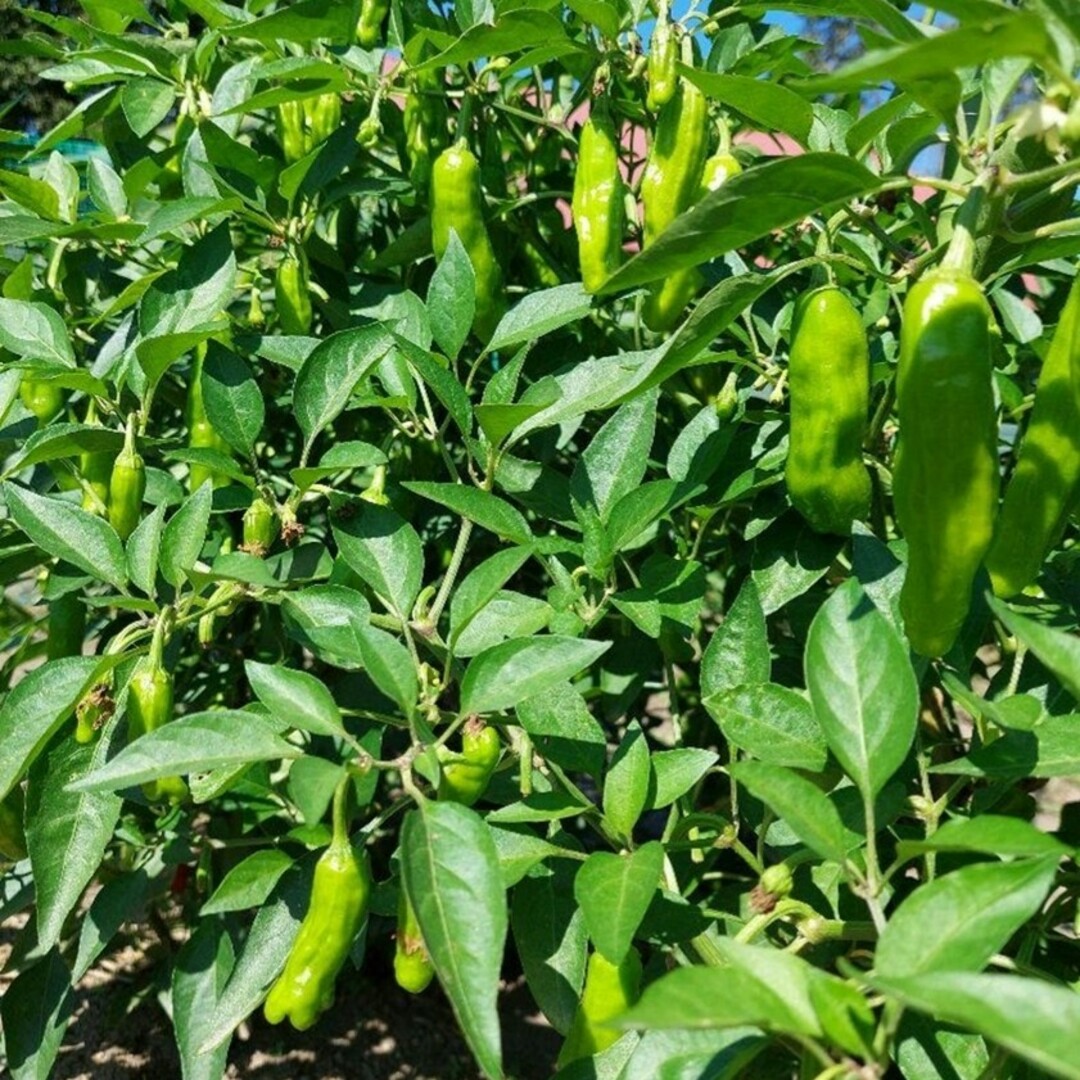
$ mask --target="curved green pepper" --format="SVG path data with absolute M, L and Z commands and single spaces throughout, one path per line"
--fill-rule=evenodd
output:
M 476 302 L 473 329 L 482 342 L 489 339 L 505 309 L 502 275 L 484 221 L 479 162 L 469 149 L 464 139 L 460 139 L 438 156 L 433 168 L 430 200 L 433 249 L 437 260 L 441 260 L 449 243 L 451 230 L 455 230 L 469 257 L 475 274 Z
M 497 730 L 477 718 L 466 722 L 462 736 L 462 751 L 458 753 L 451 752 L 444 746 L 439 748 L 441 771 L 438 793 L 440 799 L 461 803 L 466 806 L 472 806 L 485 792 L 501 755 L 501 742 Z
M 52 381 L 23 378 L 19 387 L 21 403 L 38 419 L 41 425 L 47 424 L 59 414 L 64 404 L 63 391 Z
M 321 1014 L 333 1005 L 336 978 L 363 923 L 371 891 L 371 875 L 366 853 L 357 856 L 349 840 L 336 797 L 333 838 L 316 864 L 309 906 L 281 974 L 271 988 L 264 1004 L 264 1017 L 274 1025 L 287 1017 L 296 1030 L 305 1030 L 313 1026 Z
M 388 16 L 390 5 L 389 0 L 362 0 L 357 28 L 357 41 L 360 46 L 366 49 L 374 48 L 380 43 L 382 35 L 382 26 Z
M 109 451 L 83 452 L 80 457 L 80 473 L 86 485 L 83 495 L 82 508 L 92 513 L 107 514 L 110 480 L 115 456 Z M 84 422 L 88 425 L 98 424 L 95 398 L 90 398 Z
M 397 929 L 395 939 L 394 968 L 396 983 L 410 993 L 419 994 L 430 984 L 434 975 L 434 968 L 422 937 L 415 913 L 402 887 L 399 893 Z
M 656 112 L 671 101 L 677 92 L 678 82 L 677 63 L 679 56 L 679 45 L 675 29 L 669 18 L 668 5 L 665 1 L 661 6 L 650 41 L 647 68 L 648 88 L 646 106 L 652 112 Z
M 635 1003 L 639 997 L 643 971 L 640 956 L 632 946 L 623 961 L 619 965 L 613 964 L 598 952 L 593 952 L 589 957 L 583 994 L 569 1032 L 559 1054 L 557 1065 L 562 1068 L 574 1061 L 600 1053 L 616 1042 L 623 1032 L 607 1026 L 607 1022 L 619 1015 Z
M 579 260 L 585 291 L 595 293 L 601 285 L 621 264 L 625 209 L 624 187 L 619 167 L 619 148 L 614 126 L 606 116 L 596 115 L 595 110 L 581 130 L 572 201 L 573 218 L 578 240 Z
M 174 688 L 172 675 L 165 669 L 163 659 L 166 630 L 166 619 L 159 616 L 149 654 L 138 661 L 129 681 L 126 714 L 130 742 L 171 722 L 174 716 Z M 180 776 L 155 779 L 142 784 L 142 789 L 149 802 L 181 802 L 187 795 L 187 786 Z
M 687 80 L 680 79 L 677 93 L 660 112 L 641 185 L 641 195 L 644 213 L 644 246 L 648 246 L 680 215 L 690 208 L 699 197 L 708 146 L 708 103 L 699 89 Z M 677 323 L 685 310 L 686 304 L 700 286 L 701 276 L 695 266 L 671 274 L 662 283 L 652 286 L 644 301 L 643 316 L 646 326 L 657 332 L 667 331 Z
M 121 540 L 127 540 L 141 519 L 143 499 L 146 487 L 146 471 L 144 461 L 136 449 L 135 426 L 135 414 L 131 413 L 128 418 L 125 445 L 115 460 L 110 476 L 108 504 L 109 520 Z
M 273 505 L 257 492 L 244 514 L 242 526 L 243 534 L 242 551 L 261 557 L 267 553 L 277 537 L 278 529 L 278 517 Z
M 307 335 L 311 329 L 313 317 L 307 261 L 303 249 L 297 249 L 285 256 L 279 264 L 275 276 L 275 297 L 280 329 L 285 335 Z
M 996 593 L 1004 598 L 1015 595 L 1036 579 L 1046 553 L 1059 536 L 1080 492 L 1080 276 L 1074 281 L 1041 370 L 1028 425 L 1020 445 L 1016 466 L 1005 492 L 993 541 L 985 560 Z
M 21 787 L 15 787 L 0 803 L 0 858 L 15 863 L 19 862 L 27 858 L 26 840 L 23 821 L 24 811 L 24 795 Z
M 869 400 L 869 350 L 861 318 L 844 292 L 831 285 L 816 289 L 800 299 L 795 311 L 788 374 L 791 405 L 790 437 L 785 476 L 791 502 L 817 532 L 849 535 L 854 521 L 868 516 L 871 496 L 870 478 L 862 460 L 862 446 L 866 435 Z
M 951 648 L 969 609 L 973 581 L 992 538 L 999 483 L 991 365 L 990 310 L 980 285 L 963 269 L 948 267 L 929 272 L 911 287 L 904 303 L 897 385 L 897 405 L 900 433 L 893 475 L 896 516 L 908 544 L 908 568 L 899 600 L 907 634 L 914 651 L 926 656 L 941 656 Z

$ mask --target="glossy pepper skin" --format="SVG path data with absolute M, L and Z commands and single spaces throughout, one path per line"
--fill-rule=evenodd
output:
M 462 737 L 462 752 L 454 753 L 444 747 L 440 747 L 441 773 L 438 794 L 440 799 L 461 803 L 466 806 L 472 806 L 485 793 L 501 754 L 501 744 L 497 730 L 477 719 L 466 723 Z
M 846 294 L 834 286 L 823 286 L 800 299 L 795 312 L 788 374 L 791 407 L 789 447 L 785 475 L 790 501 L 816 532 L 849 535 L 853 522 L 868 516 L 871 497 L 870 478 L 861 458 L 869 405 L 869 349 L 861 318 Z
M 362 0 L 357 28 L 357 41 L 360 46 L 366 49 L 371 49 L 379 45 L 382 37 L 382 27 L 389 12 L 390 5 L 389 0 Z
M 562 1068 L 574 1061 L 600 1053 L 616 1042 L 623 1033 L 617 1029 L 606 1026 L 606 1022 L 622 1013 L 636 1002 L 640 994 L 642 975 L 642 963 L 637 951 L 632 947 L 620 965 L 613 964 L 598 952 L 593 952 L 589 957 L 583 994 L 569 1032 L 559 1054 L 557 1065 Z
M 301 101 L 288 101 L 280 104 L 277 109 L 276 118 L 276 127 L 278 138 L 286 163 L 291 164 L 301 160 L 307 152 L 303 107 Z
M 134 418 L 133 414 L 129 417 L 125 444 L 113 465 L 110 478 L 108 503 L 109 521 L 121 539 L 126 541 L 141 520 L 143 498 L 146 487 L 146 471 L 144 462 L 135 445 Z
M 218 433 L 209 420 L 205 408 L 202 385 L 202 376 L 207 347 L 205 341 L 196 347 L 188 391 L 186 407 L 186 419 L 188 426 L 188 447 L 216 450 L 226 455 L 230 453 L 230 446 Z M 217 487 L 228 483 L 228 477 L 200 462 L 192 462 L 189 467 L 188 486 L 190 492 L 197 491 L 208 479 Z
M 677 63 L 679 55 L 679 45 L 675 31 L 670 21 L 667 4 L 662 4 L 650 41 L 647 68 L 648 87 L 646 104 L 649 111 L 656 113 L 675 96 L 678 85 Z
M 171 722 L 174 716 L 174 687 L 172 675 L 165 669 L 162 656 L 164 645 L 163 623 L 159 621 L 149 654 L 138 661 L 129 681 L 126 715 L 130 742 Z M 148 800 L 153 803 L 182 801 L 187 796 L 187 787 L 182 777 L 162 777 L 145 783 L 141 787 Z
M 399 894 L 397 927 L 395 939 L 394 968 L 396 983 L 410 993 L 419 994 L 430 984 L 434 975 L 434 968 L 422 937 L 415 913 L 402 888 Z
M 24 810 L 24 795 L 21 787 L 15 787 L 0 803 L 0 859 L 15 863 L 27 858 L 26 840 L 23 822 Z
M 586 122 L 581 131 L 572 202 L 573 219 L 578 239 L 579 260 L 584 288 L 588 293 L 595 293 L 606 279 L 617 270 L 622 261 L 622 245 L 625 217 L 624 187 L 619 168 L 618 142 L 613 124 L 606 116 L 594 115 Z
M 424 198 L 428 196 L 434 160 L 445 147 L 447 139 L 447 115 L 442 74 L 431 69 L 409 72 L 403 117 L 409 177 L 414 189 Z
M 706 98 L 693 84 L 680 78 L 678 92 L 660 111 L 641 186 L 644 215 L 644 243 L 647 247 L 680 215 L 691 207 L 699 196 L 708 145 L 708 111 Z M 645 299 L 642 315 L 647 326 L 657 332 L 668 331 L 679 321 L 689 300 L 700 285 L 700 273 L 692 267 L 674 273 L 651 288 Z
M 363 923 L 371 891 L 371 876 L 366 854 L 356 856 L 346 833 L 335 826 L 333 840 L 316 864 L 309 906 L 281 974 L 271 988 L 264 1004 L 264 1016 L 272 1024 L 277 1024 L 287 1017 L 294 1028 L 303 1031 L 313 1026 L 321 1014 L 333 1005 L 335 980 Z
M 63 392 L 54 382 L 24 378 L 20 384 L 20 398 L 23 404 L 38 420 L 41 425 L 47 424 L 59 414 L 64 404 Z
M 1060 535 L 1080 491 L 1080 277 L 1075 279 L 1041 369 L 1028 425 L 1021 441 L 1016 466 L 1006 489 L 986 563 L 996 595 L 1013 597 L 1036 579 L 1046 553 Z
M 275 300 L 281 332 L 290 335 L 307 335 L 311 329 L 313 317 L 307 263 L 302 248 L 286 255 L 279 264 L 275 276 Z
M 473 330 L 483 342 L 489 339 L 505 309 L 502 275 L 484 221 L 479 162 L 463 140 L 459 140 L 439 155 L 433 167 L 430 200 L 433 248 L 437 260 L 441 260 L 449 243 L 451 230 L 455 230 L 469 257 L 475 274 L 476 288 L 476 305 Z
M 341 122 L 341 101 L 336 92 L 303 99 L 301 103 L 304 121 L 306 139 L 305 144 L 308 153 L 320 145 L 336 132 Z
M 47 659 L 51 660 L 65 657 L 81 655 L 85 637 L 86 619 L 86 609 L 77 592 L 70 592 L 51 601 L 49 607 L 47 649 Z
M 277 537 L 278 529 L 278 517 L 274 508 L 262 495 L 257 493 L 243 516 L 242 529 L 243 534 L 242 551 L 261 557 L 267 553 Z
M 990 311 L 981 286 L 965 270 L 944 268 L 928 273 L 911 287 L 904 303 L 897 385 L 897 405 L 900 433 L 893 475 L 893 490 L 897 520 L 908 543 L 908 566 L 899 602 L 911 648 L 925 657 L 943 656 L 952 646 L 969 610 L 973 582 L 992 538 L 999 484 L 991 364 Z
M 95 452 L 85 452 L 80 455 L 80 472 L 89 489 L 84 491 L 81 507 L 89 512 L 107 514 L 109 487 L 114 460 L 114 455 L 106 450 Z M 98 423 L 95 400 L 91 397 L 84 421 L 87 425 L 94 425 Z

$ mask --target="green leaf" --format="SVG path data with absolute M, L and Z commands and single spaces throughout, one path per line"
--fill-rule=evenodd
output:
M 172 1016 L 184 1080 L 216 1080 L 224 1073 L 229 1045 L 227 1040 L 208 1054 L 200 1054 L 199 1049 L 215 1018 L 218 1000 L 233 969 L 235 957 L 232 940 L 221 920 L 206 919 L 199 922 L 191 936 L 177 954 L 173 966 L 171 991 Z
M 710 696 L 703 703 L 727 740 L 735 746 L 760 760 L 776 765 L 804 768 L 816 772 L 824 769 L 828 757 L 825 738 L 812 706 L 803 694 L 789 688 L 769 683 L 741 687 Z
M 455 514 L 472 521 L 503 539 L 519 545 L 530 545 L 534 539 L 528 523 L 524 517 L 514 506 L 488 491 L 466 484 L 443 483 L 426 481 L 403 481 L 402 487 L 451 510 Z
M 689 793 L 702 778 L 719 760 L 719 755 L 712 750 L 686 747 L 654 752 L 651 756 L 651 765 L 653 777 L 648 803 L 649 809 L 660 809 L 670 805 L 685 794 Z
M 129 79 L 125 84 L 121 96 L 121 104 L 126 119 L 133 132 L 140 138 L 149 134 L 164 120 L 172 108 L 175 98 L 175 89 L 168 84 L 149 77 Z
M 511 708 L 520 702 L 572 677 L 592 663 L 610 647 L 611 643 L 584 640 L 558 635 L 547 635 L 508 641 L 492 647 L 477 655 L 470 663 L 461 682 L 461 708 L 463 712 L 488 713 Z
M 897 846 L 898 857 L 908 857 L 928 851 L 957 851 L 1016 857 L 1056 854 L 1060 856 L 1068 855 L 1072 849 L 1030 823 L 1019 818 L 984 813 L 972 818 L 957 818 L 946 822 L 931 836 L 923 840 L 901 840 Z
M 389 698 L 397 703 L 408 717 L 415 710 L 419 695 L 419 687 L 414 663 L 408 649 L 394 636 L 376 627 L 368 625 L 358 630 L 363 666 L 378 689 Z
M 574 322 L 584 319 L 591 309 L 592 300 L 580 283 L 575 282 L 528 294 L 501 319 L 487 347 L 489 352 L 506 349 L 524 342 L 534 340 Z
M 1080 701 L 1080 638 L 1072 634 L 1043 625 L 1014 611 L 1001 600 L 991 597 L 989 602 L 992 609 L 1010 631 L 1033 652 L 1038 659 L 1058 678 L 1074 699 Z
M 753 578 L 748 578 L 716 631 L 712 634 L 702 656 L 700 681 L 702 698 L 708 698 L 722 691 L 746 685 L 769 682 L 771 666 L 766 620 Z
M 1010 937 L 1038 911 L 1053 884 L 1059 856 L 1005 863 L 978 863 L 952 871 L 920 886 L 893 912 L 879 940 L 875 955 L 875 971 L 885 977 L 907 977 L 933 972 L 979 970 L 1007 943 Z
M 905 648 L 893 627 L 870 601 L 854 579 L 847 580 L 819 610 L 809 630 L 805 660 L 807 684 L 815 711 L 831 750 L 867 800 L 877 795 L 905 759 L 915 735 L 919 703 L 917 683 Z
M 254 852 L 230 869 L 200 910 L 200 918 L 213 914 L 244 910 L 259 906 L 270 896 L 281 877 L 293 864 L 294 860 L 281 849 L 273 848 Z
M 75 359 L 68 333 L 62 318 L 53 308 L 45 304 L 12 299 L 0 298 L 0 346 L 19 357 L 26 359 L 44 360 L 71 368 L 75 367 Z
M 343 3 L 339 0 L 299 0 L 285 7 L 253 20 L 241 22 L 228 29 L 240 39 L 247 38 L 270 44 L 285 40 L 309 47 L 315 39 L 324 39 L 340 44 L 352 44 L 356 28 L 356 6 L 351 3 Z M 241 9 L 229 7 L 227 12 L 235 18 Z
M 80 791 L 117 790 L 172 775 L 183 775 L 241 763 L 299 757 L 303 751 L 280 737 L 277 724 L 253 712 L 233 710 L 214 710 L 185 716 L 155 730 L 142 735 L 108 762 L 85 777 L 69 785 L 69 790 Z
M 618 834 L 628 841 L 647 804 L 651 774 L 648 742 L 640 724 L 636 720 L 629 723 L 609 766 L 604 781 L 602 802 L 605 819 Z
M 73 565 L 121 590 L 127 584 L 127 569 L 123 546 L 114 529 L 104 520 L 62 499 L 40 495 L 7 481 L 2 485 L 5 499 L 13 520 L 32 541 L 49 554 Z
M 359 511 L 349 516 L 339 516 L 333 523 L 334 536 L 343 559 L 400 618 L 408 618 L 420 589 L 423 570 L 423 547 L 415 529 L 390 508 L 366 502 L 358 502 Z
M 1072 1080 L 1080 1080 L 1080 1061 L 1076 1054 L 1076 1033 L 1080 1028 L 1080 998 L 1073 989 L 1054 985 L 1039 979 L 1018 976 L 937 972 L 928 975 L 887 979 L 874 976 L 865 977 L 871 985 L 906 1006 L 947 1022 L 975 1031 L 1052 1076 Z
M 43 1080 L 53 1074 L 53 1067 L 76 1003 L 71 983 L 71 973 L 57 948 L 53 948 L 38 962 L 23 968 L 0 997 L 0 1020 L 3 1024 L 6 1061 L 13 1080 Z
M 806 147 L 813 122 L 813 112 L 809 103 L 793 91 L 778 83 L 743 75 L 721 74 L 691 67 L 679 65 L 680 74 L 696 85 L 708 96 L 722 102 L 725 108 L 738 112 L 766 130 L 784 131 Z
M 175 587 L 180 587 L 198 560 L 205 542 L 213 502 L 213 484 L 207 479 L 183 504 L 164 527 L 161 537 L 159 562 L 162 576 Z
M 253 692 L 262 704 L 281 721 L 291 726 L 317 734 L 337 736 L 343 732 L 343 724 L 339 708 L 324 683 L 309 673 L 247 659 L 245 670 Z
M 208 421 L 234 450 L 246 457 L 254 456 L 254 444 L 262 430 L 265 419 L 265 406 L 262 394 L 251 370 L 244 360 L 215 341 L 210 341 L 202 370 L 202 391 Z
M 363 666 L 362 633 L 370 618 L 370 607 L 361 593 L 343 586 L 331 585 L 317 585 L 285 595 L 281 604 L 292 635 L 322 659 L 338 667 L 358 668 Z
M 659 887 L 664 864 L 664 848 L 659 842 L 651 841 L 632 852 L 619 855 L 600 851 L 592 853 L 578 871 L 575 879 L 574 894 L 581 907 L 590 937 L 598 950 L 613 964 L 620 964 L 629 952 L 634 937 Z
M 451 228 L 447 247 L 431 278 L 427 295 L 427 305 L 434 340 L 450 359 L 455 360 L 470 332 L 475 312 L 476 298 L 476 276 L 468 255 L 455 229 Z
M 465 1037 L 486 1077 L 502 1077 L 502 1048 L 497 1006 L 500 974 L 508 920 L 507 907 L 495 845 L 483 820 L 473 811 L 456 803 L 424 801 L 418 810 L 408 814 L 402 827 L 401 852 L 403 881 L 433 963 Z
M 450 606 L 450 631 L 449 640 L 452 648 L 462 632 L 482 609 L 492 600 L 503 586 L 524 564 L 530 556 L 530 551 L 522 546 L 500 550 L 472 570 L 457 586 L 452 595 Z

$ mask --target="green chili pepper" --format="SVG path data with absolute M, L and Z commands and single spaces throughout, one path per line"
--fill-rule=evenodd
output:
M 893 475 L 896 516 L 908 544 L 908 567 L 899 602 L 912 649 L 925 656 L 941 656 L 950 649 L 969 610 L 973 580 L 991 541 L 999 486 L 991 364 L 990 311 L 982 289 L 965 268 L 949 265 L 928 273 L 911 287 L 904 303 L 897 385 L 897 405 L 900 433 Z
M 76 721 L 75 738 L 78 743 L 85 744 L 93 741 L 98 731 L 113 715 L 115 704 L 112 697 L 110 682 L 103 682 L 96 685 L 81 699 L 76 707 Z
M 108 506 L 110 522 L 122 540 L 127 540 L 141 519 L 143 499 L 146 487 L 146 471 L 144 463 L 136 448 L 135 425 L 135 413 L 129 415 L 124 446 L 114 462 L 110 476 Z
M 0 858 L 13 863 L 19 862 L 27 858 L 27 848 L 23 821 L 24 813 L 24 795 L 21 787 L 15 787 L 0 803 Z
M 203 390 L 203 370 L 208 347 L 206 342 L 200 342 L 195 349 L 188 391 L 185 416 L 188 427 L 188 447 L 215 450 L 227 456 L 231 454 L 231 448 L 227 441 L 220 435 L 210 421 L 206 412 Z M 193 461 L 189 466 L 188 483 L 189 491 L 195 492 L 209 479 L 215 488 L 229 484 L 229 477 L 207 465 Z
M 405 143 L 409 166 L 409 176 L 414 189 L 426 199 L 429 191 L 433 164 L 436 157 L 445 147 L 447 139 L 447 116 L 445 100 L 445 87 L 442 73 L 431 69 L 410 72 L 404 110 Z
M 49 605 L 47 651 L 48 660 L 82 655 L 86 625 L 86 608 L 77 591 L 67 593 L 50 601 Z
M 415 913 L 405 894 L 403 885 L 399 894 L 397 930 L 395 940 L 394 970 L 396 983 L 410 993 L 419 994 L 430 984 L 434 975 L 434 969 L 422 937 Z
M 282 102 L 277 108 L 276 119 L 277 136 L 287 164 L 294 163 L 302 159 L 307 153 L 303 106 L 300 101 Z
M 130 742 L 171 722 L 174 715 L 174 696 L 173 677 L 164 666 L 163 655 L 169 617 L 165 612 L 158 619 L 149 653 L 136 664 L 128 685 L 127 712 L 128 738 Z M 181 777 L 175 776 L 148 781 L 141 786 L 149 802 L 181 802 L 187 795 L 187 786 Z
M 593 952 L 589 957 L 583 994 L 569 1032 L 559 1054 L 557 1065 L 562 1068 L 574 1061 L 600 1053 L 616 1042 L 624 1033 L 608 1026 L 608 1022 L 632 1006 L 639 998 L 643 971 L 640 956 L 632 946 L 623 961 L 619 965 L 613 964 L 598 952 Z
M 87 486 L 83 493 L 82 508 L 92 513 L 107 515 L 110 480 L 115 456 L 109 451 L 83 452 L 80 457 L 80 473 Z M 95 398 L 90 397 L 84 422 L 88 425 L 94 425 L 98 423 Z
M 64 404 L 63 391 L 53 381 L 23 378 L 20 384 L 20 397 L 23 404 L 38 420 L 42 426 L 47 424 L 59 414 Z
M 456 754 L 445 747 L 440 747 L 441 774 L 438 793 L 440 799 L 461 803 L 466 806 L 472 806 L 485 792 L 501 755 L 501 743 L 497 730 L 475 717 L 467 722 L 462 732 L 462 751 Z
M 1047 550 L 1057 541 L 1080 492 L 1080 275 L 1074 281 L 1040 373 L 1027 429 L 1020 444 L 1016 467 L 1007 486 L 994 537 L 986 561 L 995 593 L 1005 598 L 1015 595 L 1036 579 Z
M 846 294 L 831 284 L 814 290 L 800 299 L 795 312 L 788 374 L 791 402 L 791 428 L 785 476 L 791 502 L 817 532 L 849 535 L 854 521 L 867 517 L 871 495 L 870 477 L 862 461 L 862 446 L 866 435 L 869 400 L 869 351 L 862 320 Z
M 357 41 L 360 46 L 366 49 L 371 49 L 380 44 L 382 33 L 382 26 L 389 12 L 390 5 L 389 0 L 362 0 L 357 28 Z
M 479 163 L 461 138 L 438 157 L 433 167 L 430 200 L 433 248 L 437 260 L 441 260 L 448 245 L 451 231 L 455 230 L 469 257 L 475 274 L 476 300 L 473 330 L 483 342 L 489 340 L 505 308 L 502 275 L 484 222 Z
M 310 152 L 320 145 L 336 132 L 341 123 L 341 100 L 337 93 L 329 93 L 303 99 L 301 105 L 304 120 L 306 152 Z
M 594 293 L 622 262 L 622 245 L 625 216 L 625 191 L 619 167 L 619 148 L 614 126 L 605 115 L 593 114 L 585 124 L 581 132 L 572 201 L 573 218 L 578 238 L 579 259 L 584 287 L 587 292 Z
M 652 112 L 657 112 L 675 96 L 678 85 L 677 63 L 679 56 L 679 44 L 675 29 L 670 20 L 668 3 L 662 1 L 650 42 L 647 69 L 648 89 L 646 107 Z
M 641 185 L 641 194 L 644 212 L 644 243 L 647 247 L 679 216 L 694 204 L 700 192 L 708 145 L 707 102 L 703 94 L 689 81 L 680 78 L 678 92 L 660 112 Z M 647 326 L 658 333 L 672 328 L 682 315 L 688 302 L 700 286 L 701 276 L 697 268 L 687 268 L 670 275 L 660 284 L 652 287 L 645 300 L 642 315 Z
M 350 843 L 344 818 L 344 783 L 335 796 L 333 837 L 329 846 L 316 863 L 309 906 L 281 974 L 271 988 L 264 1005 L 264 1015 L 270 1023 L 277 1024 L 287 1017 L 296 1030 L 307 1030 L 333 1004 L 335 980 L 364 921 L 371 890 L 371 877 L 366 852 L 358 856 Z
M 285 256 L 279 264 L 275 276 L 275 297 L 280 329 L 285 335 L 307 335 L 311 329 L 313 317 L 307 261 L 303 249 L 297 248 Z
M 243 536 L 242 551 L 261 557 L 265 555 L 276 540 L 279 526 L 278 517 L 274 506 L 257 492 L 243 517 Z

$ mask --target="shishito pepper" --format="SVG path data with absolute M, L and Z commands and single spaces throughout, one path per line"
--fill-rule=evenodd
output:
M 802 297 L 796 307 L 788 373 L 791 408 L 791 426 L 785 477 L 791 502 L 817 532 L 849 535 L 853 522 L 869 514 L 871 494 L 870 478 L 862 460 L 862 447 L 866 432 L 869 400 L 869 349 L 861 318 L 844 291 L 828 284 Z
M 311 329 L 313 317 L 309 278 L 306 256 L 302 248 L 296 248 L 285 255 L 279 264 L 275 276 L 275 300 L 281 332 L 290 335 L 307 335 Z
M 402 886 L 399 895 L 397 928 L 395 939 L 394 969 L 396 982 L 405 990 L 415 994 L 421 993 L 430 983 L 434 975 L 434 968 L 426 947 L 413 909 Z
M 108 501 L 109 521 L 122 540 L 127 540 L 141 519 L 143 499 L 146 487 L 146 471 L 144 461 L 136 449 L 135 414 L 131 413 L 128 418 L 124 447 L 115 459 L 110 476 Z
M 54 382 L 23 377 L 19 388 L 21 403 L 37 418 L 41 425 L 47 424 L 59 414 L 64 404 L 63 392 Z
M 944 655 L 952 646 L 969 610 L 973 582 L 992 538 L 999 485 L 991 363 L 990 310 L 981 286 L 968 272 L 969 258 L 951 257 L 955 244 L 941 267 L 926 274 L 910 288 L 904 304 L 897 383 L 897 406 L 900 434 L 893 474 L 893 490 L 897 519 L 908 544 L 908 566 L 899 602 L 908 638 L 915 652 L 932 657 Z
M 647 68 L 648 91 L 646 104 L 649 111 L 656 112 L 673 99 L 678 85 L 677 65 L 679 54 L 679 42 L 669 16 L 669 5 L 665 0 L 661 0 L 658 15 L 649 45 Z
M 619 266 L 622 260 L 622 244 L 625 215 L 625 191 L 619 167 L 618 140 L 611 119 L 598 109 L 584 125 L 581 131 L 572 202 L 573 219 L 578 239 L 579 261 L 585 290 L 593 294 Z
M 382 33 L 382 27 L 388 15 L 390 6 L 389 0 L 362 0 L 357 28 L 357 41 L 360 46 L 367 49 L 373 48 L 380 44 Z
M 107 514 L 110 480 L 115 456 L 107 450 L 81 453 L 80 460 L 80 473 L 86 485 L 82 501 L 82 508 L 92 513 Z M 96 401 L 91 397 L 88 405 L 84 422 L 88 425 L 98 424 Z
M 423 69 L 409 72 L 403 118 L 409 178 L 415 190 L 424 198 L 428 196 L 434 160 L 445 147 L 447 139 L 447 114 L 442 73 L 433 69 Z
M 371 875 L 366 854 L 357 855 L 350 842 L 346 826 L 344 806 L 349 781 L 343 781 L 335 795 L 333 832 L 331 842 L 316 864 L 309 905 L 281 974 L 271 988 L 264 1004 L 264 1015 L 270 1023 L 277 1024 L 287 1017 L 296 1030 L 307 1030 L 333 1004 L 335 981 L 349 954 L 353 942 L 363 923 L 371 891 Z
M 589 957 L 583 994 L 569 1032 L 559 1054 L 557 1065 L 562 1068 L 574 1061 L 600 1053 L 616 1042 L 623 1032 L 608 1026 L 608 1022 L 626 1010 L 638 1000 L 643 972 L 640 956 L 632 946 L 620 964 L 613 964 L 598 952 L 593 952 Z
M 204 400 L 202 379 L 207 347 L 206 342 L 201 342 L 195 349 L 186 405 L 186 419 L 188 426 L 188 446 L 195 449 L 211 449 L 227 455 L 230 451 L 229 443 L 217 432 L 207 415 Z M 217 487 L 228 483 L 228 477 L 201 462 L 192 462 L 189 467 L 188 486 L 192 493 L 209 480 Z
M 469 149 L 464 139 L 460 139 L 437 157 L 432 172 L 430 200 L 433 248 L 437 260 L 441 260 L 449 243 L 451 230 L 456 232 L 469 257 L 475 276 L 476 303 L 473 330 L 483 342 L 489 339 L 505 309 L 505 300 L 501 270 L 495 256 L 484 220 L 479 162 Z
M 986 563 L 995 593 L 1003 597 L 1014 596 L 1036 579 L 1046 553 L 1059 536 L 1080 492 L 1080 277 L 1075 278 L 1040 373 L 1028 426 L 1021 441 L 1016 466 L 1006 490 Z
M 250 505 L 244 514 L 242 525 L 243 534 L 242 551 L 261 557 L 265 555 L 276 540 L 279 526 L 278 515 L 273 505 L 260 493 L 256 493 Z
M 441 772 L 438 794 L 440 799 L 461 803 L 466 806 L 471 806 L 485 793 L 501 754 L 501 743 L 497 729 L 486 724 L 477 717 L 466 722 L 462 735 L 462 750 L 458 754 L 444 747 L 439 748 Z

